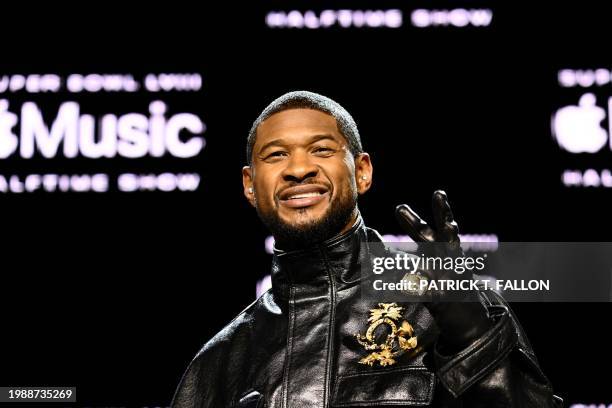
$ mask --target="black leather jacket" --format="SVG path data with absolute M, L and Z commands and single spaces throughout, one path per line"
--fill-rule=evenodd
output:
M 196 356 L 183 376 L 172 403 L 173 408 L 234 407 L 272 407 L 277 408 L 326 407 L 552 407 L 561 406 L 561 400 L 553 395 L 551 385 L 540 369 L 533 351 L 519 324 L 502 298 L 492 292 L 483 294 L 483 302 L 499 313 L 491 329 L 468 348 L 450 357 L 436 353 L 437 328 L 428 310 L 420 303 L 403 303 L 403 315 L 413 326 L 422 350 L 415 355 L 398 357 L 396 364 L 384 367 L 358 364 L 367 353 L 356 340 L 355 333 L 366 332 L 369 310 L 376 306 L 360 296 L 360 264 L 368 258 L 360 243 L 366 241 L 381 242 L 379 234 L 359 221 L 349 231 L 308 250 L 275 253 L 272 268 L 273 287 L 259 298 L 209 341 Z

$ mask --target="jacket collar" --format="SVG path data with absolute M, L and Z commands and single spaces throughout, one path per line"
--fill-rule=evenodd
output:
M 311 293 L 322 289 L 327 291 L 330 284 L 334 284 L 336 289 L 341 289 L 359 282 L 361 273 L 361 265 L 367 261 L 368 251 L 363 249 L 368 241 L 381 241 L 380 236 L 374 231 L 366 228 L 360 215 L 358 215 L 357 220 L 349 230 L 320 243 L 304 249 L 289 251 L 284 251 L 274 248 L 272 267 L 272 289 L 276 298 L 287 299 L 291 288 L 299 288 L 301 293 Z

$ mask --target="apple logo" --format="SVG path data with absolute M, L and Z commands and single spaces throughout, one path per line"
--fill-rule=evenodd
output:
M 17 124 L 18 116 L 7 109 L 9 105 L 7 99 L 0 99 L 0 159 L 4 159 L 11 155 L 16 150 L 18 143 L 18 137 L 12 133 L 12 128 Z
M 606 144 L 608 136 L 606 131 L 600 125 L 606 114 L 605 109 L 596 106 L 596 97 L 591 93 L 587 93 L 581 96 L 578 106 L 572 105 L 561 108 L 552 116 L 552 130 L 553 134 L 561 148 L 572 153 L 594 153 L 600 150 Z

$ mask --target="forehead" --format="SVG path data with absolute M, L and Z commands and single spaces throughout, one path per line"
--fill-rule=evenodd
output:
M 257 136 L 256 145 L 260 145 L 274 139 L 283 139 L 290 143 L 298 143 L 311 136 L 318 135 L 331 135 L 340 142 L 344 142 L 344 138 L 338 129 L 337 123 L 335 118 L 328 114 L 317 110 L 311 109 L 298 108 L 285 110 L 272 115 L 261 123 L 257 129 Z

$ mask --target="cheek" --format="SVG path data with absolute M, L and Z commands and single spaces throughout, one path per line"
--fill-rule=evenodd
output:
M 257 200 L 259 204 L 267 206 L 272 205 L 274 201 L 276 182 L 276 176 L 270 172 L 260 172 L 254 180 L 254 184 L 256 195 Z
M 332 173 L 333 175 L 332 181 L 333 181 L 336 196 L 342 196 L 347 194 L 356 190 L 356 184 L 354 176 L 354 163 L 352 162 L 342 161 L 339 165 L 334 168 Z

